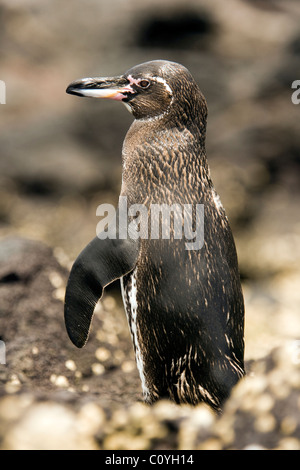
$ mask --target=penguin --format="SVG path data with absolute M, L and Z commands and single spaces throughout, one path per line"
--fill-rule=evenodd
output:
M 106 98 L 122 102 L 130 110 L 134 119 L 124 140 L 122 152 L 122 181 L 120 197 L 125 198 L 129 207 L 137 204 L 146 208 L 149 222 L 153 207 L 192 207 L 195 215 L 195 208 L 203 207 L 202 243 L 187 245 L 187 237 L 176 235 L 175 222 L 179 218 L 185 227 L 187 222 L 180 213 L 171 212 L 169 236 L 164 238 L 161 228 L 157 237 L 137 230 L 137 219 L 127 226 L 126 233 L 117 226 L 115 236 L 110 238 L 102 234 L 95 237 L 79 255 L 72 267 L 66 289 L 65 302 L 65 324 L 70 339 L 79 348 L 84 346 L 88 338 L 94 309 L 106 286 L 115 280 L 120 279 L 123 301 L 131 333 L 144 401 L 151 404 L 160 399 L 169 399 L 177 403 L 195 405 L 203 401 L 219 413 L 233 388 L 244 375 L 244 304 L 235 243 L 226 214 L 211 179 L 205 149 L 207 106 L 205 98 L 190 72 L 181 64 L 164 60 L 154 60 L 132 67 L 123 76 L 86 78 L 71 82 L 66 92 L 82 97 Z M 162 214 L 156 212 L 156 221 Z

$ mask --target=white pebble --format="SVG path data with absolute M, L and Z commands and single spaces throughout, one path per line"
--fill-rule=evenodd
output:
M 105 372 L 105 368 L 102 364 L 98 363 L 93 363 L 91 367 L 94 375 L 101 375 Z
M 72 371 L 74 371 L 78 368 L 77 367 L 74 361 L 70 359 L 69 361 L 68 359 L 65 363 L 66 368 Z

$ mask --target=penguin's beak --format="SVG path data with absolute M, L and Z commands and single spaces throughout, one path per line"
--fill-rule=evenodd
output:
M 131 87 L 128 80 L 122 76 L 117 77 L 107 77 L 85 78 L 77 80 L 71 83 L 66 89 L 66 93 L 84 97 L 103 98 L 111 99 L 121 101 L 129 95 L 135 93 L 135 92 Z

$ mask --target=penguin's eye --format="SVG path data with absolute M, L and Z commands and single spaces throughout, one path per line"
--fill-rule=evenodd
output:
M 143 79 L 138 82 L 138 86 L 144 89 L 148 88 L 150 85 L 150 81 L 145 79 Z

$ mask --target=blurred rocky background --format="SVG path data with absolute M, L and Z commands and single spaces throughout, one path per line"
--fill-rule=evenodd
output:
M 0 0 L 0 79 L 6 83 L 6 104 L 0 105 L 0 336 L 6 347 L 6 364 L 0 364 L 0 449 L 300 449 L 300 210 L 300 106 L 292 103 L 292 82 L 300 78 L 300 5 L 298 0 L 164 0 L 67 1 L 63 0 Z M 139 62 L 159 58 L 180 62 L 190 69 L 206 97 L 209 109 L 207 151 L 213 180 L 230 219 L 237 245 L 246 306 L 246 355 L 248 375 L 234 390 L 221 418 L 203 406 L 193 408 L 162 402 L 150 408 L 143 404 L 130 338 L 117 284 L 109 288 L 97 310 L 89 344 L 80 352 L 69 343 L 63 324 L 63 297 L 68 271 L 74 258 L 95 235 L 97 206 L 102 203 L 116 203 L 121 183 L 121 145 L 133 117 L 118 103 L 78 98 L 64 94 L 67 85 L 78 77 L 120 74 Z

